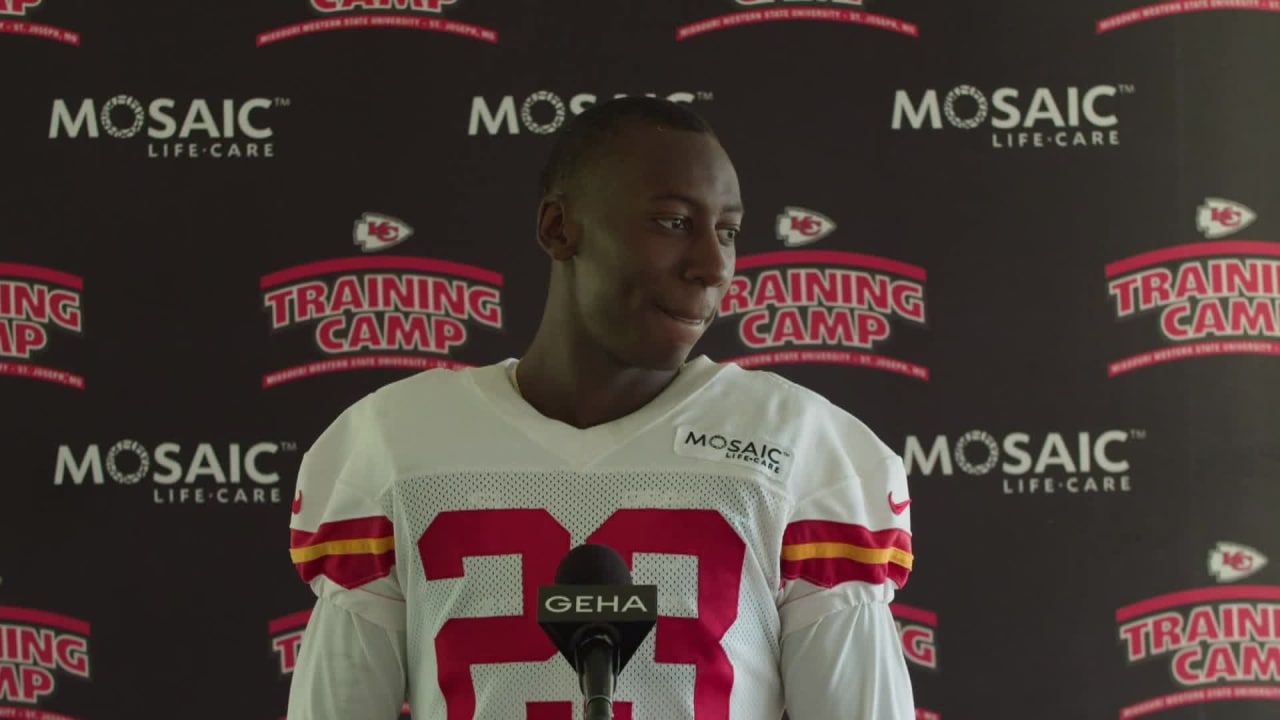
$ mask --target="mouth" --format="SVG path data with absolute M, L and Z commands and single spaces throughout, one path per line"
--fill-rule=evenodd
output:
M 664 314 L 676 321 L 695 327 L 699 327 L 705 324 L 710 317 L 704 315 L 700 317 L 692 315 L 687 315 L 683 313 L 670 311 L 665 308 L 658 307 Z

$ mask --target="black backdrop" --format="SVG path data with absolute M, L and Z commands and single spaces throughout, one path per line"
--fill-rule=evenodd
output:
M 292 650 L 312 597 L 293 572 L 285 549 L 293 476 L 302 452 L 340 410 L 373 388 L 432 364 L 482 364 L 522 352 L 537 324 L 547 267 L 533 240 L 535 182 L 557 114 L 617 93 L 674 95 L 708 117 L 736 161 L 749 213 L 739 248 L 741 312 L 727 311 L 700 351 L 784 374 L 848 407 L 907 457 L 918 563 L 898 609 L 922 718 L 1280 717 L 1280 582 L 1265 555 L 1280 553 L 1277 426 L 1280 164 L 1280 2 L 1176 2 L 1142 8 L 1131 0 L 961 3 L 920 0 L 837 2 L 459 0 L 445 3 L 282 0 L 233 3 L 0 0 L 0 408 L 0 718 L 281 718 Z M 370 276 L 430 287 L 461 303 L 387 311 L 350 293 Z M 406 349 L 376 342 L 395 327 L 423 342 Z M 329 320 L 296 312 L 325 301 Z M 444 353 L 430 343 L 462 333 Z M 273 303 L 290 312 L 273 328 Z

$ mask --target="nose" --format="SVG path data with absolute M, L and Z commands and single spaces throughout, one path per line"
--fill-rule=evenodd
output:
M 719 287 L 727 284 L 732 277 L 734 266 L 735 252 L 732 244 L 726 245 L 721 243 L 717 229 L 712 225 L 701 227 L 687 247 L 683 277 L 688 281 L 698 283 L 708 287 Z

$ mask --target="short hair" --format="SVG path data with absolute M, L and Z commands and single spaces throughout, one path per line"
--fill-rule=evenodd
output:
M 650 126 L 664 126 L 674 129 L 704 133 L 714 138 L 716 134 L 708 122 L 686 105 L 663 99 L 641 96 L 615 98 L 595 105 L 569 120 L 563 127 L 556 138 L 540 177 L 539 186 L 539 199 L 558 189 L 580 171 L 589 152 L 631 121 Z

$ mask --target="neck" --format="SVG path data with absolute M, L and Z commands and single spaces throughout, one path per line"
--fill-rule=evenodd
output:
M 655 399 L 674 379 L 680 370 L 654 370 L 627 366 L 601 348 L 569 345 L 567 352 L 565 343 L 549 336 L 551 332 L 541 328 L 516 368 L 519 390 L 526 401 L 545 416 L 579 428 L 586 428 L 611 421 L 636 411 Z

